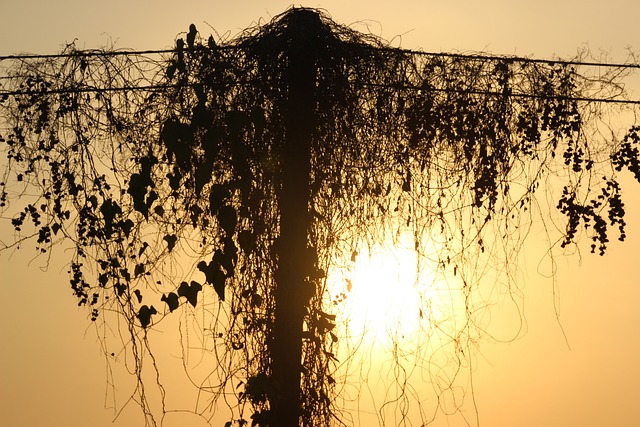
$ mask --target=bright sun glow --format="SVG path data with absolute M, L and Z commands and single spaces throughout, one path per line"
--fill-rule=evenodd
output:
M 424 261 L 418 270 L 418 257 L 411 242 L 400 242 L 372 247 L 355 255 L 347 269 L 341 271 L 340 278 L 335 277 L 336 281 L 332 287 L 338 306 L 337 319 L 340 324 L 346 325 L 348 335 L 357 340 L 361 338 L 369 342 L 373 341 L 383 343 L 397 337 L 411 339 L 425 323 L 432 320 L 438 305 L 436 298 L 435 274 L 432 266 L 425 265 Z
M 360 333 L 371 338 L 379 339 L 385 336 L 399 334 L 403 335 L 412 333 L 418 326 L 420 315 L 420 295 L 416 287 L 416 256 L 414 252 L 407 249 L 394 247 L 389 249 L 378 248 L 371 253 L 358 255 L 350 278 L 346 279 L 349 294 L 345 301 L 345 316 L 352 333 Z
M 343 405 L 345 409 L 358 414 L 360 425 L 377 425 L 400 424 L 407 419 L 419 419 L 424 416 L 423 409 L 429 407 L 427 413 L 450 399 L 457 401 L 460 397 L 451 386 L 453 379 L 461 375 L 460 364 L 466 363 L 467 345 L 464 335 L 458 334 L 466 328 L 464 288 L 457 277 L 449 277 L 439 260 L 447 253 L 436 241 L 422 242 L 417 253 L 412 232 L 399 232 L 392 239 L 361 249 L 349 259 L 337 259 L 335 269 L 329 272 L 329 288 L 337 324 L 337 346 L 336 357 L 340 362 L 334 377 L 344 379 L 346 384 L 358 384 L 353 388 L 345 388 Z M 412 409 L 403 420 L 396 418 L 408 391 L 423 390 L 430 385 L 438 396 L 433 407 L 428 401 L 416 412 Z

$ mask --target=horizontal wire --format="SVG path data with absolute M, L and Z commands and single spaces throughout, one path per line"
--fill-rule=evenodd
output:
M 476 60 L 503 61 L 525 63 L 537 63 L 569 65 L 617 68 L 640 68 L 640 64 L 600 63 L 569 60 L 550 60 L 511 56 L 506 56 L 475 54 L 437 53 L 389 47 L 369 46 L 373 50 L 386 51 L 403 54 Z M 61 94 L 72 93 L 95 93 L 133 91 L 156 91 L 178 87 L 178 85 L 164 84 L 158 85 L 135 86 L 131 87 L 56 89 L 37 91 L 0 91 L 0 96 L 15 96 Z M 88 57 L 103 57 L 170 53 L 178 51 L 174 49 L 163 49 L 161 50 L 118 51 L 77 51 L 69 53 L 55 54 L 32 54 L 0 56 L 0 60 L 12 59 L 17 60 L 66 58 L 83 56 Z M 521 93 L 511 93 L 506 96 L 520 98 L 541 99 L 560 99 L 572 101 L 610 103 L 640 105 L 640 100 L 630 100 L 607 98 L 552 96 Z M 440 92 L 463 93 L 475 95 L 496 96 L 505 96 L 502 92 L 475 90 L 464 90 L 431 88 L 431 91 Z M 363 86 L 374 86 L 410 90 L 418 90 L 421 88 L 410 86 L 388 85 L 369 83 L 362 83 Z M 236 47 L 228 45 L 219 48 L 231 49 Z M 2 76 L 2 80 L 9 78 Z
M 548 99 L 587 102 L 612 103 L 636 105 L 640 105 L 640 100 L 630 100 L 610 98 L 600 98 L 573 96 L 553 95 L 536 94 L 513 92 L 508 93 L 485 90 L 462 90 L 446 88 L 430 88 L 426 90 L 420 87 L 407 85 L 389 85 L 364 82 L 366 83 L 359 83 L 360 86 L 369 86 L 394 89 L 416 91 L 423 90 L 426 92 L 460 93 L 465 94 L 507 97 L 537 99 Z
M 13 54 L 0 56 L 0 61 L 5 60 L 17 60 L 40 59 L 51 59 L 77 57 L 92 57 L 125 56 L 127 55 L 136 56 L 151 54 L 156 54 L 176 52 L 176 49 L 163 49 L 161 50 L 151 50 L 129 51 L 124 50 L 120 51 L 80 50 L 74 51 L 70 53 L 48 54 Z
M 103 88 L 91 87 L 72 89 L 56 89 L 37 91 L 0 91 L 0 96 L 18 96 L 59 94 L 90 93 L 120 92 L 133 91 L 158 91 L 163 89 L 167 89 L 181 87 L 181 85 L 175 84 L 167 84 L 163 85 L 148 85 L 144 86 L 122 87 Z
M 632 63 L 612 63 L 589 61 L 572 60 L 550 59 L 531 58 L 518 56 L 485 54 L 480 53 L 476 54 L 451 53 L 445 52 L 428 52 L 416 50 L 388 47 L 380 47 L 372 46 L 372 49 L 395 52 L 402 54 L 408 54 L 420 56 L 425 56 L 442 57 L 475 60 L 487 60 L 523 63 L 540 63 L 552 65 L 570 65 L 591 67 L 624 68 L 640 69 L 640 64 Z
M 640 105 L 640 100 L 630 100 L 610 98 L 578 97 L 573 96 L 551 95 L 520 93 L 506 93 L 493 91 L 477 90 L 462 90 L 443 88 L 431 88 L 427 91 L 435 92 L 456 93 L 475 95 L 494 96 L 535 99 L 551 99 L 582 102 L 610 103 L 636 105 Z M 191 88 L 194 84 L 183 85 L 173 84 L 165 84 L 161 85 L 153 85 L 126 87 L 98 88 L 57 89 L 37 91 L 0 91 L 0 96 L 11 96 L 15 97 L 20 96 L 41 95 L 62 94 L 85 93 L 125 92 L 130 91 L 157 91 L 187 86 Z M 359 86 L 370 86 L 383 88 L 416 91 L 425 89 L 416 86 L 402 85 L 388 85 L 372 83 L 360 83 Z M 237 84 L 252 84 L 249 82 L 245 82 Z
M 640 64 L 630 63 L 612 63 L 588 61 L 532 58 L 504 55 L 451 53 L 443 52 L 428 52 L 417 50 L 379 46 L 368 46 L 372 50 L 387 51 L 402 54 L 408 54 L 422 56 L 442 57 L 475 60 L 505 61 L 509 62 L 528 63 L 535 63 L 597 67 L 632 69 L 640 69 Z M 0 56 L 0 61 L 7 60 L 50 59 L 76 57 L 87 56 L 85 57 L 140 55 L 170 53 L 177 52 L 177 49 L 158 49 L 160 50 L 120 51 L 86 51 L 80 50 L 69 53 L 51 54 L 17 54 Z M 229 45 L 219 45 L 217 49 L 241 49 L 240 47 Z M 201 48 L 207 50 L 205 46 Z

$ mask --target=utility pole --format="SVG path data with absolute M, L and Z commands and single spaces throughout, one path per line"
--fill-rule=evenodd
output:
M 309 213 L 310 183 L 310 156 L 315 127 L 316 60 L 321 39 L 322 23 L 318 12 L 301 9 L 294 12 L 288 27 L 287 78 L 285 136 L 282 163 L 282 188 L 279 196 L 280 208 L 280 233 L 277 248 L 277 261 L 275 303 L 275 320 L 271 352 L 275 393 L 272 403 L 272 426 L 283 427 L 296 427 L 300 426 L 301 404 L 300 396 L 303 320 L 307 306 L 314 291 L 308 281 L 313 264 L 308 246 L 311 217 Z

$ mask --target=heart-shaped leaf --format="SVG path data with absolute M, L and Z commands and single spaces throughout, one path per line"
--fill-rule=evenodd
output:
M 157 314 L 157 311 L 153 306 L 149 307 L 145 305 L 143 305 L 140 309 L 137 316 L 143 328 L 145 328 L 150 324 L 152 315 Z
M 168 306 L 171 313 L 172 312 L 176 309 L 177 309 L 179 305 L 179 301 L 178 297 L 179 296 L 172 292 L 170 293 L 161 297 L 161 301 L 165 302 Z
M 197 296 L 198 292 L 203 288 L 198 282 L 192 281 L 190 285 L 186 282 L 182 282 L 178 290 L 178 295 L 186 297 L 188 302 L 195 308 L 197 304 Z

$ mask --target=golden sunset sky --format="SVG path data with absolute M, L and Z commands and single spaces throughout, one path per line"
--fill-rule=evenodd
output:
M 558 257 L 555 282 L 548 277 L 548 259 L 544 258 L 544 240 L 530 235 L 531 244 L 525 248 L 521 273 L 525 329 L 518 339 L 509 343 L 487 342 L 481 345 L 473 381 L 481 425 L 492 427 L 637 426 L 639 421 L 640 390 L 640 186 L 629 179 L 625 181 L 627 242 L 613 240 L 605 257 L 590 254 L 585 240 L 581 256 Z M 112 399 L 105 400 L 108 376 L 104 358 L 86 310 L 79 309 L 69 287 L 63 251 L 56 251 L 46 272 L 47 259 L 32 257 L 36 250 L 27 243 L 18 253 L 0 252 L 0 290 L 4 303 L 0 312 L 0 426 L 13 427 L 142 426 L 138 407 L 131 402 L 113 424 Z M 570 58 L 587 46 L 595 57 L 608 62 L 625 62 L 628 46 L 640 54 L 640 3 L 636 0 L 526 0 L 464 0 L 364 1 L 332 0 L 302 4 L 326 10 L 336 22 L 383 37 L 396 46 L 433 52 L 485 52 L 541 58 Z M 5 1 L 0 10 L 0 55 L 19 53 L 55 53 L 74 40 L 79 48 L 93 48 L 115 44 L 115 48 L 158 49 L 173 47 L 176 35 L 194 22 L 204 37 L 211 33 L 232 36 L 256 22 L 266 22 L 292 5 L 287 1 L 115 0 L 103 3 L 91 0 Z M 198 417 L 176 419 L 167 418 L 165 426 L 197 427 L 207 425 Z M 640 99 L 639 72 L 629 88 L 634 99 Z M 10 226 L 0 225 L 0 240 L 11 241 Z M 125 404 L 126 389 L 116 401 L 119 407 Z M 501 316 L 498 306 L 494 313 L 498 322 Z M 441 419 L 435 425 L 446 426 L 448 421 Z

